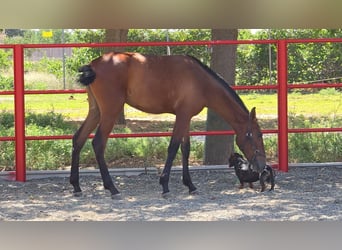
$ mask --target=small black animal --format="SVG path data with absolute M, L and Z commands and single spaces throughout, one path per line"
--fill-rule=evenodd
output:
M 229 161 L 229 167 L 234 167 L 235 171 L 236 174 L 240 182 L 240 188 L 241 190 L 244 186 L 245 182 L 249 183 L 249 187 L 253 189 L 253 182 L 260 180 L 261 190 L 262 193 L 266 188 L 266 184 L 264 183 L 271 183 L 271 187 L 269 191 L 274 190 L 274 184 L 275 186 L 274 177 L 275 175 L 272 167 L 268 165 L 266 165 L 264 169 L 260 174 L 256 171 L 254 171 L 248 161 L 244 159 L 242 155 L 238 153 L 234 153 L 230 156 Z

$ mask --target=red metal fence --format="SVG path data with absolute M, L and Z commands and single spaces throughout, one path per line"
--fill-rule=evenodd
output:
M 13 49 L 14 71 L 14 91 L 0 91 L 0 95 L 14 95 L 15 125 L 15 137 L 0 137 L 0 141 L 15 141 L 15 173 L 17 181 L 26 181 L 25 140 L 38 140 L 71 139 L 73 135 L 49 136 L 25 136 L 25 94 L 48 94 L 71 93 L 85 93 L 84 89 L 72 90 L 60 90 L 38 91 L 24 89 L 24 49 L 33 48 L 94 47 L 119 47 L 156 46 L 197 46 L 204 45 L 209 46 L 216 45 L 239 44 L 275 44 L 277 47 L 277 85 L 251 86 L 233 86 L 237 90 L 268 89 L 277 90 L 278 104 L 278 129 L 273 129 L 263 130 L 263 133 L 278 133 L 278 170 L 288 172 L 288 133 L 294 133 L 317 132 L 341 132 L 342 128 L 314 128 L 288 129 L 288 113 L 287 94 L 289 89 L 300 88 L 317 88 L 342 87 L 342 83 L 326 84 L 327 83 L 305 84 L 289 84 L 287 79 L 288 71 L 287 67 L 288 59 L 288 55 L 287 48 L 289 43 L 337 43 L 342 42 L 342 38 L 332 39 L 270 40 L 209 41 L 173 42 L 142 42 L 120 43 L 74 44 L 30 44 L 0 45 L 0 49 Z M 170 132 L 155 132 L 152 133 L 111 134 L 110 138 L 137 137 L 152 137 L 171 136 Z M 202 132 L 191 132 L 191 136 L 200 135 L 221 135 L 234 134 L 234 131 L 204 131 Z

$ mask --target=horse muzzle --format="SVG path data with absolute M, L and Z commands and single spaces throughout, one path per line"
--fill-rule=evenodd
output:
M 266 165 L 266 157 L 263 155 L 259 153 L 258 155 L 257 151 L 255 155 L 253 158 L 252 163 L 251 161 L 253 170 L 258 172 L 261 173 L 264 169 Z

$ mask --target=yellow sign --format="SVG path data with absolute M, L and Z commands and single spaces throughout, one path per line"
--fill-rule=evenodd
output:
M 53 36 L 53 32 L 51 30 L 49 31 L 42 31 L 42 37 L 47 38 L 51 38 Z

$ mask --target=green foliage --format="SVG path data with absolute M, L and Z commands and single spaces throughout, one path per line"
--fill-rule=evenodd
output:
M 12 76 L 7 77 L 0 74 L 0 91 L 7 90 L 13 90 L 14 86 L 14 80 Z
M 24 62 L 24 67 L 26 72 L 44 72 L 54 74 L 58 79 L 62 78 L 62 73 L 63 75 L 62 68 L 62 61 L 60 60 L 44 57 L 37 62 L 28 61 L 28 60 Z
M 191 138 L 191 147 L 190 158 L 197 160 L 205 159 L 204 158 L 204 143 L 200 141 L 195 140 Z
M 211 33 L 209 29 L 188 29 L 168 30 L 134 29 L 130 29 L 128 33 L 128 42 L 163 42 L 167 41 L 167 36 L 169 41 L 201 41 L 210 40 L 211 36 Z M 208 48 L 205 46 L 169 46 L 170 52 L 172 54 L 186 54 L 194 56 L 202 60 L 205 64 L 209 64 L 210 58 L 210 53 L 208 53 Z M 126 48 L 127 51 L 138 52 L 144 54 L 164 55 L 167 54 L 167 46 L 141 46 L 139 47 L 132 47 Z
M 3 131 L 7 130 L 14 127 L 14 117 L 13 113 L 8 112 L 4 111 L 3 110 L 0 114 L 0 130 Z
M 315 133 L 301 133 L 289 134 L 289 156 L 292 162 L 315 162 L 338 161 L 342 160 L 341 154 L 342 150 L 342 137 L 341 133 L 325 133 L 317 132 Z M 342 127 L 342 118 L 338 117 L 333 118 L 329 117 L 325 117 L 315 118 L 312 117 L 308 118 L 302 115 L 297 116 L 295 115 L 290 115 L 289 120 L 289 126 L 295 128 L 307 128 L 330 127 Z
M 65 140 L 59 140 L 57 141 L 53 140 L 37 141 L 33 140 L 31 141 L 27 141 L 26 150 L 27 169 L 55 169 L 62 165 L 67 165 L 70 160 L 71 154 L 71 141 Z M 73 133 L 75 130 L 75 126 L 66 121 L 63 116 L 52 111 L 45 114 L 28 113 L 26 117 L 26 131 L 27 135 L 33 135 L 37 136 L 44 135 L 61 135 Z M 13 166 L 14 156 L 14 142 L 0 142 L 0 165 L 9 167 Z M 0 136 L 14 136 L 14 117 L 12 113 L 2 112 L 0 115 Z
M 87 64 L 95 58 L 99 57 L 101 55 L 101 51 L 97 49 L 87 48 L 75 48 L 74 47 L 73 52 L 71 57 L 67 58 L 66 62 L 66 66 L 67 70 L 70 75 L 74 75 L 77 74 L 79 68 L 84 65 Z
M 33 140 L 27 141 L 26 152 L 27 170 L 58 169 L 70 165 L 72 143 L 71 140 Z M 109 139 L 107 145 L 105 156 L 109 162 L 122 158 L 137 157 L 146 159 L 165 158 L 169 141 L 169 138 L 121 138 L 119 139 Z M 30 136 L 55 135 L 73 134 L 77 128 L 69 122 L 60 114 L 51 111 L 45 114 L 28 113 L 26 117 L 26 134 Z M 13 167 L 14 155 L 14 142 L 0 142 L 0 166 L 5 166 L 9 168 Z M 1 124 L 0 131 L 0 136 L 14 136 L 14 121 L 13 114 L 6 112 L 1 112 L 0 117 Z M 82 150 L 80 164 L 96 164 L 91 142 L 89 139 Z M 115 132 L 123 133 L 127 133 L 131 132 L 128 128 L 116 129 Z
M 72 57 L 67 59 L 67 68 L 70 74 L 75 74 L 80 66 L 86 64 L 103 53 L 103 49 L 99 48 L 74 48 Z M 166 42 L 166 30 L 138 29 L 130 29 L 128 33 L 127 40 L 129 42 Z M 169 41 L 185 41 L 210 40 L 210 30 L 193 30 L 185 30 L 169 31 Z M 204 63 L 208 63 L 210 58 L 207 48 L 204 46 L 170 46 L 171 54 L 188 54 L 193 55 L 201 59 Z M 96 31 L 75 30 L 75 35 L 78 42 L 103 42 L 104 36 L 104 30 Z M 134 52 L 138 52 L 144 54 L 165 55 L 167 52 L 166 46 L 140 46 L 138 47 L 127 47 L 125 51 Z
M 69 165 L 70 160 L 71 156 L 71 149 L 72 145 L 71 140 L 34 140 L 30 141 L 27 141 L 26 152 L 26 157 L 27 165 L 28 169 L 42 170 L 47 169 L 57 169 L 62 166 Z M 26 127 L 28 134 L 37 136 L 44 135 L 62 135 L 68 132 L 63 129 L 51 127 L 51 126 L 42 127 L 35 124 L 31 124 Z
M 342 76 L 342 43 L 318 43 L 300 44 L 294 43 L 288 45 L 288 66 L 289 70 L 288 77 L 289 82 L 312 82 L 323 79 L 332 78 L 336 78 L 340 79 Z M 244 44 L 238 46 L 237 51 L 236 74 L 236 81 L 237 85 L 253 85 L 269 83 L 275 83 L 277 75 L 277 49 L 275 45 L 261 44 Z M 211 30 L 209 29 L 129 29 L 127 39 L 128 42 L 137 42 L 166 41 L 168 35 L 169 41 L 202 41 L 211 39 Z M 239 34 L 239 40 L 267 39 L 316 38 L 333 38 L 342 36 L 342 29 L 279 29 L 261 30 L 254 34 L 247 30 L 240 29 Z M 4 43 L 60 43 L 62 40 L 62 29 L 54 29 L 52 38 L 43 38 L 41 35 L 42 30 L 26 30 L 14 33 L 16 36 L 7 37 Z M 67 71 L 71 78 L 74 79 L 79 67 L 89 62 L 103 53 L 103 48 L 74 48 L 72 56 L 67 59 Z M 99 29 L 95 30 L 89 29 L 64 30 L 64 42 L 76 42 L 81 43 L 104 42 L 105 36 L 105 29 Z M 205 64 L 209 65 L 211 53 L 207 46 L 170 46 L 171 54 L 190 54 L 202 60 Z M 55 74 L 57 78 L 61 78 L 62 72 L 61 61 L 50 64 L 43 60 L 37 64 L 41 65 L 32 66 L 25 60 L 25 70 L 30 70 L 34 68 Z M 140 46 L 138 47 L 127 47 L 126 50 L 149 54 L 165 55 L 167 51 L 166 46 Z M 5 50 L 0 50 L 0 65 L 7 65 L 4 67 L 9 67 L 8 55 L 1 55 L 8 52 Z M 271 51 L 271 73 L 269 67 L 269 51 Z M 32 53 L 32 49 L 25 49 L 26 56 Z
M 288 82 L 311 82 L 328 78 L 342 77 L 342 55 L 342 43 L 312 43 L 300 44 L 294 43 L 288 45 Z M 270 74 L 269 69 L 269 51 L 271 48 L 271 73 L 272 77 L 271 81 L 275 84 L 277 74 L 276 70 L 277 52 L 275 45 L 261 44 L 256 45 L 238 45 L 237 68 L 237 83 L 240 85 L 254 85 L 260 83 L 269 83 Z M 289 29 L 283 30 L 280 29 L 276 30 L 262 30 L 253 35 L 247 32 L 243 32 L 239 35 L 241 39 L 279 39 L 330 38 L 341 37 L 342 33 L 341 29 L 330 30 L 324 29 L 317 30 L 313 29 L 297 30 Z
M 11 50 L 1 49 L 0 50 L 0 70 L 8 70 L 12 65 L 11 54 L 12 56 Z
M 0 168 L 5 167 L 9 169 L 12 169 L 12 167 L 14 164 L 15 146 L 14 142 L 10 141 L 0 141 Z M 3 131 L 0 131 L 0 136 L 9 136 L 7 135 L 3 135 Z M 11 132 L 14 133 L 14 131 Z
M 103 48 L 73 48 L 71 57 L 67 58 L 66 63 L 66 67 L 69 74 L 73 75 L 77 74 L 79 68 L 84 65 L 88 63 L 99 56 L 103 53 Z M 104 42 L 104 30 L 74 30 L 71 39 L 73 42 L 82 43 L 99 43 Z
M 275 134 L 276 135 L 270 134 L 272 135 L 264 135 L 263 137 L 264 143 L 265 153 L 268 159 L 276 159 L 278 154 L 277 150 L 278 148 L 278 144 L 277 135 Z
M 289 82 L 308 82 L 327 78 L 342 77 L 342 68 L 340 67 L 342 63 L 342 43 L 325 43 L 319 44 L 290 44 L 288 49 L 289 53 Z M 275 45 L 261 44 L 250 45 L 239 45 L 237 51 L 236 82 L 240 85 L 252 85 L 269 83 L 270 81 L 275 84 L 277 75 L 277 49 Z M 315 30 L 310 29 L 300 30 L 286 29 L 288 30 L 262 30 L 253 35 L 249 30 L 239 30 L 239 39 L 243 40 L 256 39 L 273 39 L 304 38 L 341 37 L 342 33 L 342 29 L 332 30 L 325 30 L 327 29 Z M 202 41 L 211 39 L 211 33 L 209 29 L 193 29 L 181 30 L 170 30 L 168 34 L 170 41 Z M 166 41 L 166 30 L 138 30 L 130 29 L 128 35 L 128 41 L 132 42 L 139 41 Z M 209 65 L 210 59 L 210 52 L 206 46 L 170 46 L 171 54 L 189 54 L 201 59 L 204 63 Z M 125 48 L 129 51 L 134 51 L 146 54 L 166 54 L 166 46 L 152 46 L 150 47 L 139 47 Z M 271 50 L 271 80 L 269 69 L 269 53 Z
M 69 133 L 75 129 L 75 126 L 74 126 L 69 123 L 65 121 L 65 117 L 61 114 L 53 112 L 55 111 L 51 111 L 43 114 L 28 112 L 25 118 L 26 124 L 27 125 L 36 125 L 37 127 L 44 128 L 49 128 L 53 130 L 58 129 L 56 130 L 60 129 L 64 131 Z
M 319 162 L 342 161 L 340 152 L 342 151 L 342 135 L 339 133 L 315 133 L 297 134 L 289 134 L 289 162 Z M 116 160 L 134 158 L 144 159 L 147 163 L 152 162 L 156 159 L 165 159 L 170 137 L 162 137 L 160 138 L 117 138 L 108 140 L 105 156 L 109 163 Z M 70 165 L 72 140 L 33 140 L 27 141 L 26 152 L 26 157 L 28 169 L 58 169 Z M 69 122 L 60 114 L 51 111 L 45 114 L 29 113 L 26 117 L 26 133 L 31 136 L 72 134 L 76 131 L 77 127 Z M 301 115 L 290 115 L 290 126 L 295 128 L 312 127 L 337 127 L 342 125 L 342 118 L 337 117 L 333 119 L 328 117 L 312 118 L 307 118 Z M 12 167 L 14 159 L 14 142 L 0 142 L 0 166 Z M 0 113 L 0 136 L 14 136 L 14 119 L 13 114 L 4 111 Z M 274 159 L 277 157 L 277 135 L 264 135 L 265 148 L 267 157 Z M 89 139 L 83 149 L 81 155 L 80 163 L 83 165 L 96 165 L 96 162 L 91 143 Z M 191 153 L 190 158 L 197 161 L 203 159 L 203 142 L 191 139 Z M 115 129 L 114 132 L 123 133 L 131 133 L 129 129 L 126 128 L 122 129 Z M 176 161 L 180 165 L 180 152 L 177 156 Z
M 334 88 L 324 88 L 326 89 L 321 89 L 319 92 L 320 95 L 325 96 L 330 96 L 341 95 L 341 92 Z
M 338 133 L 308 133 L 302 134 L 289 134 L 289 157 L 291 162 L 318 162 L 341 161 L 342 159 L 341 155 L 342 149 L 342 135 Z

